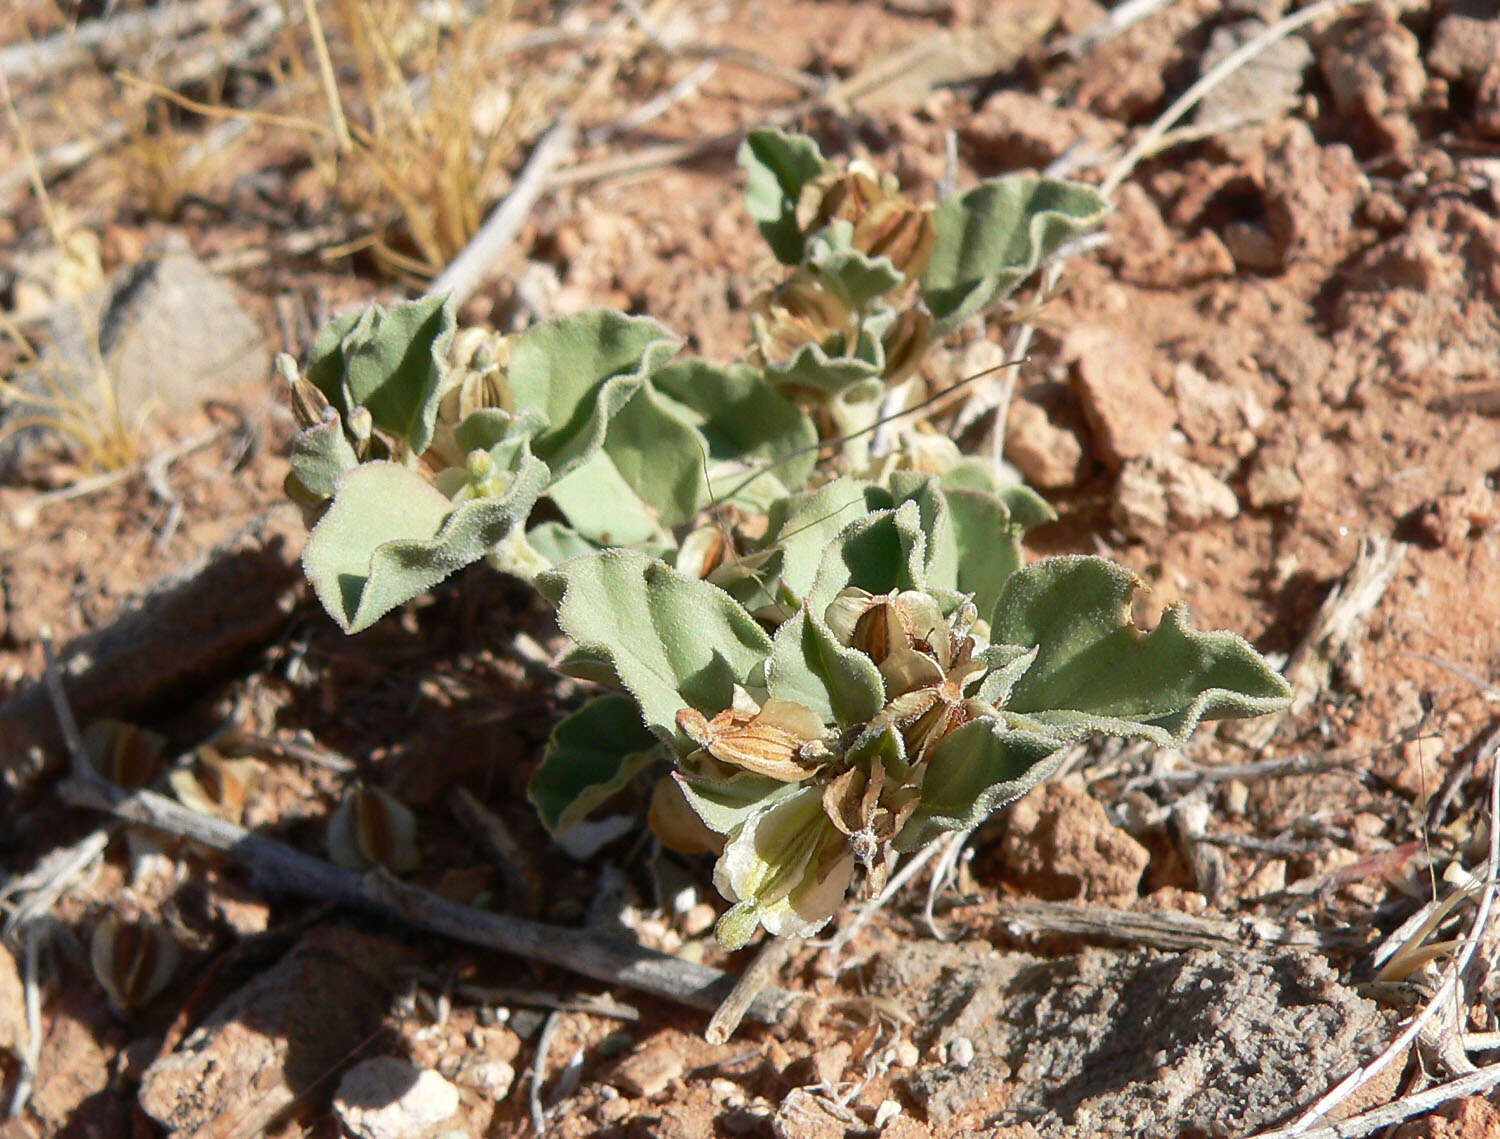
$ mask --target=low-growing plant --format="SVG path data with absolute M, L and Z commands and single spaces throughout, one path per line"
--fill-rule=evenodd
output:
M 654 320 L 598 310 L 552 320 L 510 337 L 456 326 L 441 297 L 341 317 L 322 335 L 302 376 L 284 360 L 299 424 L 287 487 L 314 523 L 303 563 L 322 604 L 350 632 L 478 559 L 530 581 L 553 603 L 571 644 L 556 667 L 606 688 L 556 726 L 529 793 L 547 827 L 563 832 L 643 773 L 656 773 L 648 822 L 667 847 L 718 855 L 714 881 L 732 905 L 717 927 L 722 944 L 738 948 L 757 931 L 805 937 L 826 922 L 859 875 L 878 886 L 896 854 L 976 823 L 1053 771 L 1069 742 L 1100 733 L 1180 745 L 1202 719 L 1263 714 L 1287 703 L 1287 684 L 1237 635 L 1194 631 L 1178 608 L 1147 634 L 1129 622 L 1134 575 L 1099 557 L 1057 557 L 1026 564 L 1023 533 L 1053 515 L 1047 504 L 930 428 L 908 430 L 881 456 L 858 444 L 883 417 L 923 406 L 909 396 L 926 349 L 1013 290 L 1052 250 L 1097 222 L 1104 204 L 1088 187 L 1028 177 L 1003 178 L 927 207 L 910 202 L 890 180 L 859 164 L 836 167 L 803 137 L 759 130 L 742 147 L 747 206 L 787 275 L 754 304 L 755 341 L 743 361 L 723 366 L 679 354 L 679 341 Z M 532 517 L 543 496 L 558 519 Z

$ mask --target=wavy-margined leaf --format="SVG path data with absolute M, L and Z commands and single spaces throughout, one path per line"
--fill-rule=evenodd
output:
M 455 571 L 482 558 L 526 519 L 547 484 L 547 467 L 526 453 L 510 473 L 510 483 L 502 494 L 463 502 L 456 505 L 418 474 L 400 465 L 386 462 L 366 463 L 346 473 L 338 482 L 333 503 L 312 532 L 303 552 L 303 568 L 323 606 L 347 633 L 360 632 L 395 607 L 434 586 Z
M 358 465 L 358 458 L 344 431 L 341 419 L 335 408 L 324 408 L 322 421 L 299 432 L 292 440 L 290 462 L 292 472 L 302 487 L 313 496 L 323 499 L 332 496 L 338 477 Z
M 796 219 L 796 207 L 803 187 L 824 172 L 826 163 L 816 143 L 807 136 L 766 128 L 750 131 L 737 153 L 737 162 L 746 172 L 744 199 L 747 212 L 754 221 L 776 257 L 784 264 L 795 265 L 801 262 L 804 250 L 804 237 Z
M 905 278 L 888 257 L 872 257 L 857 250 L 823 245 L 815 238 L 812 243 L 811 260 L 824 284 L 852 310 L 863 309 L 900 287 Z
M 921 294 L 936 321 L 936 333 L 951 329 L 1008 294 L 1038 267 L 1041 261 L 1066 241 L 1098 225 L 1109 205 L 1094 189 L 1079 184 L 1021 174 L 981 183 L 966 193 L 942 200 L 932 213 L 938 236 L 931 258 L 921 280 Z
M 885 689 L 878 669 L 867 655 L 840 645 L 821 618 L 804 608 L 779 627 L 773 639 L 774 646 L 765 671 L 769 698 L 795 703 L 813 712 L 826 724 L 857 724 L 875 718 L 885 704 Z
M 603 443 L 609 422 L 641 388 L 646 378 L 681 348 L 677 338 L 656 321 L 605 310 L 591 310 L 536 325 L 514 338 L 506 377 L 519 409 L 540 411 L 549 426 L 534 441 L 535 452 L 560 478 L 593 455 Z
M 1015 685 L 1005 709 L 1044 729 L 1066 735 L 1105 733 L 1146 739 L 1163 746 L 1180 746 L 1201 719 L 1260 715 L 1286 707 L 1291 693 L 1287 684 L 1240 636 L 1227 632 L 1201 632 L 1191 629 L 1181 608 L 1170 609 L 1155 629 L 1145 635 L 1130 624 L 1130 598 L 1139 581 L 1130 571 L 1098 557 L 1052 558 L 1017 572 L 1005 583 L 990 625 L 993 642 L 1038 647 L 1037 659 Z
M 565 831 L 623 788 L 633 777 L 661 756 L 661 742 L 645 727 L 635 701 L 622 693 L 609 693 L 594 698 L 559 723 L 550 736 L 544 756 L 531 779 L 526 794 L 553 835 Z
M 674 361 L 652 375 L 651 385 L 690 414 L 706 445 L 712 499 L 721 503 L 736 502 L 751 509 L 764 509 L 773 501 L 804 486 L 816 466 L 817 429 L 810 417 L 774 390 L 761 370 L 739 363 L 722 368 L 697 358 Z M 765 472 L 747 483 L 746 478 L 756 470 Z
M 770 652 L 771 642 L 751 616 L 727 594 L 706 582 L 686 577 L 661 562 L 632 551 L 616 549 L 576 558 L 538 576 L 535 586 L 558 607 L 558 624 L 590 658 L 610 663 L 622 684 L 639 703 L 646 724 L 663 739 L 681 741 L 676 726 L 676 713 L 688 706 L 710 716 L 731 706 L 735 685 L 744 685 Z
M 918 505 L 907 501 L 895 509 L 875 512 L 843 528 L 826 551 L 806 602 L 815 611 L 822 612 L 842 589 L 856 587 L 876 595 L 896 590 L 923 589 L 925 584 L 926 539 L 921 527 Z
M 804 344 L 785 363 L 769 365 L 766 372 L 778 389 L 811 394 L 822 400 L 830 400 L 852 387 L 872 380 L 880 384 L 884 363 L 883 358 L 874 361 L 828 351 L 818 344 Z
M 928 758 L 919 806 L 894 842 L 899 851 L 917 850 L 941 832 L 973 827 L 998 808 L 1017 798 L 1055 771 L 1063 755 L 1060 739 L 1042 734 L 1012 730 L 999 720 L 983 718 L 966 723 L 944 736 Z
M 453 310 L 444 296 L 432 296 L 383 308 L 375 304 L 357 314 L 347 314 L 333 322 L 318 338 L 306 375 L 345 416 L 355 407 L 367 408 L 376 426 L 404 440 L 410 453 L 421 454 L 431 441 L 456 322 Z

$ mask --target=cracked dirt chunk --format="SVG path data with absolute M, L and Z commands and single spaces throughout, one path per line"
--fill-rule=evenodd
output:
M 1192 529 L 1216 520 L 1231 520 L 1239 515 L 1239 503 L 1233 491 L 1206 468 L 1173 451 L 1162 449 L 1131 460 L 1121 472 L 1115 491 L 1114 521 L 1128 533 L 1139 536 L 1148 535 L 1170 528 Z
M 1320 146 L 1305 123 L 1292 119 L 1268 131 L 1263 178 L 1268 227 L 1283 265 L 1298 261 L 1324 261 L 1338 256 L 1351 235 L 1355 211 L 1369 190 L 1369 183 L 1350 148 L 1344 145 Z
M 1011 404 L 1005 442 L 1005 455 L 1021 472 L 1029 484 L 1044 489 L 1051 489 L 1072 486 L 1081 480 L 1086 468 L 1083 446 L 1075 433 L 1054 423 L 1042 406 L 1025 399 L 1017 399 Z
M 862 1123 L 852 1112 L 833 1101 L 803 1088 L 793 1088 L 783 1100 L 772 1120 L 772 1130 L 777 1139 L 842 1139 L 852 1129 L 859 1129 Z
M 341 1066 L 377 1026 L 388 1001 L 386 984 L 402 952 L 390 942 L 340 927 L 322 927 L 309 932 L 287 955 L 216 1008 L 202 1027 L 146 1071 L 138 1097 L 142 1110 L 173 1133 L 188 1135 L 216 1120 L 237 1119 L 248 1133 L 254 1132 Z
M 1319 54 L 1319 64 L 1341 114 L 1362 117 L 1374 131 L 1377 140 L 1398 151 L 1408 150 L 1417 142 L 1418 132 L 1408 116 L 1420 101 L 1426 85 L 1426 74 L 1421 62 L 1418 38 L 1392 15 L 1377 12 L 1369 16 L 1360 16 L 1344 21 L 1331 32 Z
M 1196 112 L 1195 121 L 1206 128 L 1227 129 L 1267 118 L 1292 108 L 1298 103 L 1303 83 L 1303 73 L 1312 63 L 1314 55 L 1304 39 L 1293 36 L 1272 43 L 1203 97 Z M 1259 19 L 1250 19 L 1220 26 L 1214 30 L 1199 64 L 1200 73 L 1207 73 L 1247 42 L 1265 31 L 1267 23 Z
M 1128 460 L 1145 454 L 1162 443 L 1175 420 L 1175 409 L 1153 382 L 1148 355 L 1143 346 L 1118 331 L 1098 326 L 1081 326 L 1066 337 L 1064 354 L 1074 361 L 1074 389 L 1089 425 L 1099 457 L 1116 470 Z
M 1434 73 L 1446 79 L 1477 83 L 1500 56 L 1500 15 L 1495 15 L 1492 0 L 1468 0 L 1440 20 L 1435 29 L 1426 57 L 1428 67 Z
M 958 134 L 981 170 L 1010 171 L 1025 167 L 1043 168 L 1071 147 L 1078 146 L 1088 153 L 1103 153 L 1118 142 L 1121 133 L 1117 124 L 1082 110 L 1055 106 L 1042 98 L 1020 91 L 999 91 L 985 102 L 983 109 L 961 127 Z
M 877 965 L 871 981 L 876 992 L 927 992 L 927 999 L 913 1014 L 928 1028 L 929 1055 L 959 1035 L 975 1041 L 976 1057 L 967 1070 L 931 1064 L 904 1081 L 933 1124 L 962 1119 L 969 1127 L 1032 1125 L 1043 1139 L 1082 1134 L 1244 1134 L 1288 1117 L 1381 1047 L 1389 1026 L 1375 1005 L 1342 986 L 1324 958 L 1285 951 L 1269 954 L 1202 951 L 1171 955 L 1139 950 L 1121 953 L 1090 949 L 1073 958 L 1050 961 L 975 945 L 916 942 L 901 946 Z
M 1044 783 L 1015 803 L 1006 814 L 999 854 L 1005 866 L 1028 892 L 1053 900 L 1135 897 L 1150 855 L 1144 846 L 1111 823 L 1101 805 L 1088 792 L 1065 781 Z

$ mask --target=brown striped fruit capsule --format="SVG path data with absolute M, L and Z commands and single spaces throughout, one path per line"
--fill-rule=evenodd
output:
M 85 751 L 93 767 L 103 778 L 120 787 L 132 789 L 146 787 L 155 781 L 161 770 L 161 757 L 165 742 L 163 737 L 132 724 L 112 719 L 101 719 L 90 724 L 83 737 Z
M 377 865 L 398 873 L 413 871 L 421 864 L 415 838 L 415 817 L 409 808 L 385 791 L 357 782 L 347 793 L 329 821 L 327 841 L 330 856 L 336 864 L 346 869 L 363 871 Z
M 162 927 L 135 922 L 127 922 L 108 914 L 94 927 L 90 948 L 91 967 L 115 1011 L 123 1015 L 146 1005 L 167 986 L 173 975 L 180 957 L 180 951 L 174 939 Z

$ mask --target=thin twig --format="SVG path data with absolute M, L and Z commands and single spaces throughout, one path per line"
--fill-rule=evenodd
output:
M 121 819 L 188 839 L 226 854 L 252 871 L 266 888 L 375 912 L 442 936 L 566 969 L 611 985 L 631 988 L 707 1011 L 715 1010 L 736 981 L 720 970 L 650 950 L 639 945 L 586 930 L 555 926 L 461 905 L 377 871 L 363 877 L 221 819 L 196 812 L 149 791 L 126 792 L 121 789 L 73 779 L 59 784 L 59 794 L 70 804 L 106 811 Z M 801 998 L 782 989 L 768 989 L 755 1001 L 748 1016 L 772 1023 Z
M 52 505 L 86 496 L 111 487 L 143 473 L 152 478 L 154 472 L 161 472 L 154 477 L 164 477 L 165 468 L 179 459 L 216 441 L 229 432 L 229 428 L 220 426 L 196 434 L 156 454 L 145 465 L 134 465 L 86 479 L 55 490 L 39 494 L 12 510 L 12 519 L 19 529 L 28 529 L 35 524 L 41 511 Z
M 40 1062 L 43 1039 L 40 1011 L 40 988 L 38 975 L 40 932 L 35 925 L 28 925 L 24 932 L 23 969 L 24 1007 L 27 1036 L 26 1046 L 18 1057 L 20 1069 L 9 1107 L 9 1118 L 18 1118 L 24 1111 L 34 1088 Z
M 52 72 L 86 62 L 97 55 L 115 59 L 147 42 L 165 43 L 181 38 L 190 31 L 221 19 L 234 6 L 226 0 L 201 0 L 197 4 L 171 3 L 156 8 L 99 19 L 59 32 L 42 40 L 16 44 L 0 49 L 0 77 L 11 80 L 27 80 L 43 78 Z
M 539 196 L 549 185 L 553 171 L 565 153 L 572 148 L 576 134 L 572 121 L 565 117 L 560 119 L 538 142 L 506 198 L 493 212 L 466 246 L 430 286 L 429 295 L 449 295 L 454 303 L 460 305 L 474 293 L 525 222 Z
M 845 926 L 828 942 L 827 951 L 835 959 L 841 951 L 866 923 L 898 893 L 906 884 L 912 880 L 931 859 L 938 855 L 943 847 L 942 841 L 934 840 L 910 857 L 888 881 L 879 895 L 865 904 Z
M 592 146 L 606 142 L 624 133 L 635 130 L 663 114 L 673 106 L 695 94 L 720 66 L 717 60 L 707 59 L 665 90 L 613 121 L 593 128 L 584 133 L 582 140 L 585 145 Z
M 91 832 L 77 843 L 52 853 L 34 872 L 21 881 L 7 883 L 5 894 L 17 890 L 31 890 L 28 896 L 7 917 L 0 939 L 11 945 L 16 944 L 18 931 L 24 930 L 35 920 L 49 911 L 74 883 L 102 856 L 110 837 L 109 829 L 101 827 Z
M 1242 950 L 1267 945 L 1317 949 L 1321 951 L 1347 950 L 1363 943 L 1363 935 L 1353 931 L 1287 926 L 1262 918 L 1246 916 L 1235 919 L 1208 918 L 1184 913 L 1128 911 L 1101 905 L 1017 900 L 1004 902 L 996 919 L 1000 925 L 1016 933 L 1057 933 L 1137 944 L 1174 952 L 1201 948 Z
M 729 1040 L 744 1018 L 747 1011 L 760 993 L 771 985 L 790 954 L 792 943 L 790 939 L 772 938 L 766 942 L 710 1019 L 704 1033 L 705 1040 L 712 1045 L 722 1045 Z

